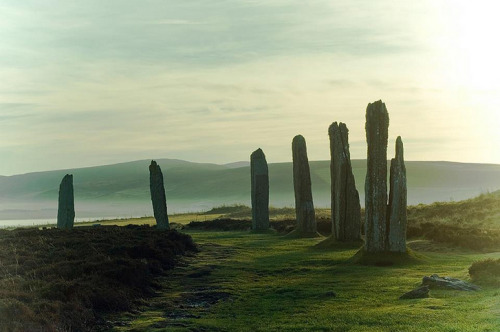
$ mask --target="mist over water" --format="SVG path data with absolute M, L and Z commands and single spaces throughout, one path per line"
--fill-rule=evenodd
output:
M 105 203 L 88 201 L 76 201 L 75 206 L 76 214 L 75 223 L 108 219 L 115 219 L 148 217 L 153 215 L 151 203 L 147 201 L 135 202 L 118 201 Z M 44 202 L 8 203 L 2 202 L 0 206 L 0 227 L 27 226 L 55 224 L 57 215 L 57 202 Z M 489 191 L 480 189 L 472 190 L 468 188 L 460 189 L 416 188 L 408 192 L 408 205 L 427 204 L 439 201 L 456 201 L 470 198 Z M 167 201 L 169 214 L 204 212 L 218 206 L 239 204 L 250 205 L 250 199 L 246 200 L 228 198 L 228 199 L 197 201 L 177 200 Z M 270 205 L 276 207 L 294 207 L 293 194 L 279 196 L 270 199 Z M 329 193 L 321 192 L 313 192 L 314 204 L 316 208 L 330 208 L 330 200 Z M 364 207 L 364 195 L 361 191 L 360 198 L 361 206 Z
M 57 217 L 58 187 L 63 176 L 68 173 L 74 174 L 75 202 L 76 220 L 126 218 L 152 216 L 152 205 L 150 200 L 148 170 L 149 159 L 127 163 L 79 169 L 34 173 L 0 178 L 0 226 L 18 220 L 27 225 L 51 222 Z M 218 206 L 240 204 L 250 206 L 250 169 L 243 162 L 242 167 L 230 167 L 223 165 L 194 163 L 185 161 L 166 159 L 157 159 L 164 175 L 168 214 L 202 212 Z M 492 192 L 500 189 L 500 165 L 439 162 L 422 162 L 406 161 L 408 185 L 408 204 L 413 205 L 422 203 L 427 204 L 439 201 L 456 201 L 474 197 L 482 193 Z M 270 163 L 269 168 L 270 190 L 270 205 L 276 207 L 294 207 L 292 163 Z M 330 161 L 310 161 L 313 201 L 316 208 L 330 208 Z M 353 171 L 357 188 L 359 192 L 361 206 L 364 206 L 364 186 L 366 171 L 366 160 L 352 160 Z

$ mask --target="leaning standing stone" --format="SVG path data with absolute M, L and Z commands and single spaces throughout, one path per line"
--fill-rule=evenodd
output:
M 334 122 L 329 128 L 331 162 L 330 166 L 331 176 L 331 202 L 332 224 L 332 231 L 336 240 L 343 241 L 355 241 L 360 239 L 361 233 L 361 211 L 358 191 L 355 186 L 355 182 L 351 164 L 348 139 L 348 130 L 345 124 Z
M 406 239 L 407 217 L 407 188 L 406 171 L 403 154 L 403 143 L 400 136 L 396 141 L 396 156 L 391 160 L 390 177 L 390 182 L 389 205 L 388 209 L 389 213 L 389 234 L 388 239 L 389 251 L 394 252 L 406 252 Z
M 167 211 L 166 200 L 163 177 L 160 166 L 153 159 L 149 167 L 150 175 L 150 189 L 154 215 L 159 229 L 169 229 L 169 223 Z
M 380 101 L 369 104 L 366 111 L 366 135 L 368 148 L 367 155 L 367 172 L 365 184 L 365 232 L 366 236 L 365 245 L 366 252 L 381 252 L 386 250 L 387 246 L 387 166 L 387 149 L 389 118 L 385 104 Z
M 251 172 L 251 192 L 252 214 L 252 230 L 257 231 L 264 231 L 269 229 L 269 186 L 268 165 L 263 151 L 259 148 L 250 155 L 251 162 L 250 166 Z
M 63 177 L 60 185 L 59 192 L 58 205 L 57 224 L 57 228 L 64 229 L 69 229 L 73 228 L 75 215 L 74 204 L 73 175 L 67 174 Z
M 399 299 L 409 299 L 428 298 L 429 296 L 429 286 L 427 285 L 423 285 L 425 286 L 421 286 L 413 290 L 406 293 L 399 297 Z
M 309 165 L 308 161 L 306 143 L 304 137 L 300 135 L 296 135 L 292 141 L 293 163 L 293 177 L 295 197 L 295 204 L 297 224 L 297 235 L 301 237 L 309 237 L 318 235 L 311 189 L 311 182 Z

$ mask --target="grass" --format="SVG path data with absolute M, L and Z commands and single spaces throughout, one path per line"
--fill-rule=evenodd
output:
M 476 252 L 439 247 L 424 240 L 414 241 L 419 250 L 417 254 L 426 258 L 418 264 L 407 264 L 384 267 L 354 264 L 350 261 L 359 248 L 337 248 L 333 250 L 318 249 L 314 247 L 324 238 L 300 239 L 288 239 L 277 234 L 255 234 L 247 232 L 213 232 L 191 231 L 191 235 L 201 249 L 197 256 L 189 259 L 189 265 L 172 270 L 162 282 L 165 288 L 139 315 L 121 316 L 124 326 L 115 327 L 114 331 L 398 331 L 500 331 L 500 294 L 497 288 L 486 285 L 481 292 L 469 292 L 432 290 L 430 298 L 415 300 L 398 300 L 399 296 L 419 285 L 423 276 L 434 273 L 469 280 L 468 267 L 475 261 L 486 258 L 500 258 L 500 253 L 480 254 Z M 212 301 L 206 300 L 207 292 L 212 293 Z

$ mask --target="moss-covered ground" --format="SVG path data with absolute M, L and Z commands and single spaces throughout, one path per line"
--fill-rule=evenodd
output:
M 419 261 L 386 267 L 353 264 L 350 259 L 358 252 L 356 247 L 320 249 L 314 246 L 325 238 L 290 239 L 278 234 L 254 234 L 247 232 L 215 232 L 189 231 L 201 250 L 195 256 L 184 258 L 186 265 L 175 268 L 160 280 L 163 289 L 136 313 L 111 318 L 120 322 L 113 331 L 440 331 L 500 331 L 500 289 L 486 285 L 479 293 L 447 290 L 431 290 L 429 299 L 399 300 L 399 296 L 419 285 L 424 275 L 436 274 L 469 280 L 468 269 L 472 262 L 487 258 L 500 258 L 500 253 L 481 253 L 434 244 L 426 240 L 416 240 L 410 243 L 413 253 L 419 254 Z

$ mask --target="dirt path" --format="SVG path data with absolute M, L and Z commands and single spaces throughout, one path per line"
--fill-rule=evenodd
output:
M 126 314 L 113 322 L 113 331 L 153 331 L 158 330 L 179 331 L 208 331 L 199 320 L 203 318 L 206 314 L 210 313 L 211 307 L 221 301 L 233 301 L 233 290 L 224 288 L 224 281 L 213 277 L 212 272 L 228 266 L 228 259 L 236 254 L 239 248 L 206 243 L 199 246 L 200 251 L 190 256 L 184 256 L 176 267 L 158 281 L 161 288 L 157 296 L 150 299 L 136 312 Z M 231 278 L 226 275 L 224 279 Z

